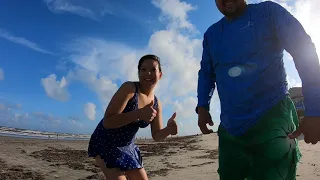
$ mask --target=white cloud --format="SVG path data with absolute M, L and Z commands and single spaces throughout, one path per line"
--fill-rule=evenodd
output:
M 68 90 L 68 86 L 69 86 L 75 81 L 79 81 L 85 84 L 88 88 L 88 89 L 97 94 L 98 98 L 99 98 L 103 108 L 101 109 L 105 109 L 111 98 L 117 90 L 118 88 L 117 84 L 112 81 L 108 76 L 101 75 L 83 68 L 76 68 L 69 71 L 67 75 L 62 77 L 60 82 L 57 79 L 57 77 L 54 73 L 45 78 L 41 78 L 41 83 L 47 95 L 52 98 L 56 100 L 63 101 L 68 101 L 71 95 Z
M 49 113 L 41 112 L 30 112 L 32 113 L 27 113 L 21 114 L 15 113 L 14 117 L 18 117 L 19 118 L 15 121 L 18 121 L 25 124 L 27 123 L 30 125 L 31 123 L 33 125 L 34 129 L 39 130 L 54 132 L 59 132 L 76 133 L 80 133 L 84 131 L 84 127 L 79 118 L 75 117 L 66 117 L 64 118 L 55 116 Z M 21 120 L 30 120 L 28 121 L 24 121 L 24 122 Z
M 55 13 L 60 13 L 67 12 L 75 14 L 84 17 L 86 17 L 97 20 L 96 14 L 91 10 L 82 6 L 73 4 L 71 1 L 65 0 L 44 0 L 49 10 Z
M 0 28 L 0 38 L 1 38 L 5 39 L 14 43 L 16 43 L 31 49 L 35 51 L 43 53 L 48 54 L 54 55 L 55 54 L 51 52 L 42 48 L 37 44 L 26 39 L 22 37 L 18 37 L 8 32 L 4 29 Z
M 10 111 L 13 110 L 21 109 L 22 107 L 22 105 L 18 103 L 13 102 L 10 100 L 6 98 L 0 97 L 0 110 Z
M 68 72 L 67 76 L 68 82 L 70 79 L 70 82 L 75 80 L 80 81 L 87 85 L 89 89 L 97 94 L 102 104 L 103 108 L 104 109 L 105 109 L 111 98 L 117 90 L 118 88 L 116 83 L 112 82 L 108 77 L 103 75 L 99 75 L 91 71 L 85 70 L 87 69 L 78 68 Z
M 3 126 L 16 127 L 26 122 L 29 118 L 28 113 L 18 113 L 14 111 L 19 110 L 22 108 L 22 105 L 18 103 L 14 103 L 7 99 L 1 98 L 0 96 L 0 122 L 1 126 Z
M 1 110 L 0 108 L 0 121 L 1 125 L 12 127 L 20 124 L 25 123 L 29 120 L 29 116 L 28 113 L 20 114 L 22 113 L 15 113 L 9 110 Z M 0 106 L 1 108 L 1 104 Z
M 214 126 L 211 128 L 215 131 L 217 131 L 218 127 L 220 123 L 221 106 L 220 105 L 220 98 L 219 98 L 217 90 L 215 90 L 212 97 L 210 108 L 210 113 L 212 117 L 213 123 L 214 121 Z
M 181 119 L 182 122 L 183 120 L 184 119 L 189 118 L 193 116 L 195 119 L 196 114 L 195 113 L 195 108 L 197 104 L 197 99 L 194 97 L 190 96 L 180 101 L 178 101 L 178 100 L 173 103 L 173 107 L 179 116 L 177 116 L 177 119 Z
M 296 79 L 289 76 L 287 76 L 287 79 L 289 88 L 296 87 L 302 87 L 302 85 L 301 81 Z
M 3 80 L 4 80 L 4 72 L 0 67 L 0 81 Z
M 69 59 L 81 67 L 95 74 L 100 74 L 107 75 L 112 80 L 116 79 L 137 80 L 137 68 L 136 68 L 139 56 L 143 55 L 146 50 L 136 50 L 127 46 L 126 45 L 114 42 L 108 42 L 102 39 L 92 38 L 80 38 L 71 42 L 66 48 L 70 54 Z
M 152 35 L 149 41 L 149 47 L 153 53 L 157 54 L 161 59 L 163 64 L 165 65 L 163 78 L 160 83 L 160 87 L 163 91 L 159 90 L 160 95 L 168 95 L 168 91 L 172 93 L 172 95 L 177 96 L 185 96 L 191 93 L 195 94 L 196 90 L 197 82 L 197 73 L 200 67 L 199 62 L 200 58 L 201 46 L 201 39 L 191 39 L 187 36 L 183 35 L 178 32 L 170 30 L 163 30 L 157 32 Z
M 57 80 L 57 76 L 54 74 L 52 74 L 45 78 L 43 78 L 41 79 L 41 83 L 47 95 L 48 96 L 54 99 L 61 101 L 67 101 L 70 97 L 67 87 L 68 84 L 64 76 L 63 78 L 62 76 L 61 81 L 59 81 Z
M 197 73 L 200 67 L 199 61 L 201 57 L 202 45 L 202 39 L 192 38 L 196 30 L 194 26 L 188 19 L 187 12 L 196 8 L 190 4 L 176 0 L 171 1 L 167 0 L 154 0 L 153 2 L 156 6 L 161 9 L 163 15 L 165 15 L 168 21 L 167 29 L 158 31 L 151 35 L 148 45 L 148 49 L 161 58 L 161 62 L 164 66 L 163 70 L 164 74 L 157 91 L 160 97 L 168 97 L 172 102 L 176 98 L 187 98 L 196 94 L 197 80 Z M 191 30 L 190 32 L 186 33 L 185 34 L 184 29 Z
M 110 2 L 103 0 L 96 0 L 93 2 L 89 1 L 69 0 L 44 0 L 49 10 L 54 13 L 70 13 L 83 17 L 92 19 L 98 21 L 106 14 L 110 14 L 114 15 L 114 9 Z
M 32 117 L 33 117 L 45 122 L 46 123 L 53 124 L 57 124 L 61 123 L 61 119 L 56 117 L 51 114 L 49 114 L 42 112 L 33 112 L 28 115 Z
M 68 120 L 68 122 L 69 124 L 77 127 L 78 128 L 83 128 L 84 127 L 83 124 L 80 123 L 75 120 L 71 119 L 72 120 Z
M 91 120 L 95 120 L 96 116 L 96 105 L 90 102 L 89 102 L 85 104 L 84 107 L 84 112 L 88 119 Z
M 65 132 L 78 133 L 89 132 L 84 127 L 79 118 L 72 116 L 65 118 L 57 117 L 49 113 L 41 112 L 23 112 L 22 104 L 12 102 L 8 99 L 2 98 L 0 96 L 0 125 L 3 126 L 9 127 L 24 128 L 28 127 L 29 129 L 49 131 L 52 132 Z
M 67 118 L 67 122 L 72 125 L 75 126 L 77 127 L 75 128 L 83 128 L 84 126 L 80 121 L 80 119 L 79 118 L 74 116 L 71 116 Z
M 47 6 L 48 10 L 54 13 L 59 14 L 64 14 L 68 13 L 80 16 L 84 18 L 88 18 L 100 22 L 104 21 L 103 17 L 109 15 L 114 16 L 118 18 L 123 18 L 131 20 L 146 28 L 150 28 L 150 23 L 154 21 L 154 20 L 147 17 L 142 13 L 134 8 L 129 7 L 131 3 L 123 5 L 123 2 L 116 1 L 100 0 L 96 0 L 92 1 L 88 0 L 44 0 Z
M 0 110 L 8 110 L 9 111 L 13 109 L 20 109 L 22 107 L 21 104 L 14 104 L 6 102 L 0 102 Z
M 28 120 L 29 116 L 29 114 L 27 113 L 19 114 L 21 113 L 14 113 L 12 119 L 14 121 L 19 122 Z
M 197 9 L 193 6 L 185 2 L 181 2 L 180 0 L 152 0 L 152 2 L 156 7 L 160 8 L 162 12 L 162 16 L 160 16 L 160 20 L 167 20 L 169 21 L 168 26 L 169 28 L 178 29 L 183 29 L 194 30 L 196 29 L 194 25 L 190 22 L 188 20 L 188 12 Z
M 25 114 L 20 113 L 16 113 L 15 110 L 17 110 L 21 108 L 21 104 L 19 104 L 11 103 L 5 100 L 0 98 L 0 122 L 1 126 L 5 126 L 12 127 L 14 126 L 17 127 L 17 125 L 21 124 L 27 121 L 28 119 L 28 113 L 23 113 Z

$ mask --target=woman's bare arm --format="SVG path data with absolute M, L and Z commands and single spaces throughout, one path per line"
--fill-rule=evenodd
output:
M 111 129 L 119 128 L 128 124 L 138 119 L 139 119 L 139 111 L 137 110 L 131 111 L 126 113 L 122 113 L 128 102 L 133 96 L 135 92 L 135 87 L 134 83 L 130 82 L 125 82 L 114 95 L 111 100 L 106 110 L 104 117 L 103 124 L 104 128 Z
M 151 126 L 151 130 L 152 136 L 155 141 L 162 141 L 168 136 L 171 134 L 171 130 L 168 128 L 163 128 L 162 121 L 162 106 L 160 101 L 158 98 L 158 108 L 156 109 L 158 113 L 154 120 L 152 121 Z

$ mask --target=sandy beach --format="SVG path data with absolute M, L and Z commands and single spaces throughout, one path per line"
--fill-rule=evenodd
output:
M 87 157 L 87 140 L 53 140 L 31 139 L 0 136 L 0 180 L 20 179 L 41 180 L 78 180 L 93 179 L 100 180 L 104 179 L 102 174 L 98 168 L 93 164 L 93 159 Z M 218 167 L 218 150 L 217 152 L 218 143 L 216 134 L 210 134 L 212 135 L 183 137 L 167 139 L 166 142 L 156 143 L 151 140 L 137 140 L 137 143 L 142 151 L 145 168 L 151 180 L 166 180 L 170 179 L 175 180 L 197 180 L 210 179 L 215 180 L 219 179 L 216 171 Z M 298 175 L 297 179 L 306 180 L 316 180 L 320 179 L 320 144 L 316 145 L 309 145 L 300 140 L 300 146 L 303 156 L 298 168 Z

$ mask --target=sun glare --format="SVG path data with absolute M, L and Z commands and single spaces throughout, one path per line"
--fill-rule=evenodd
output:
M 320 33 L 320 11 L 317 10 L 320 8 L 320 1 L 316 0 L 311 1 L 297 0 L 294 5 L 295 7 L 294 12 L 292 12 L 296 18 L 300 21 L 303 26 L 312 39 L 312 40 L 315 45 L 317 51 L 318 57 L 320 54 L 320 36 L 319 31 Z

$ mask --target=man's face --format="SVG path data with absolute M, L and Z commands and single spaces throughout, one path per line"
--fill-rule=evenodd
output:
M 216 4 L 220 12 L 226 16 L 232 18 L 238 16 L 243 10 L 245 8 L 246 2 L 245 0 L 216 0 Z

